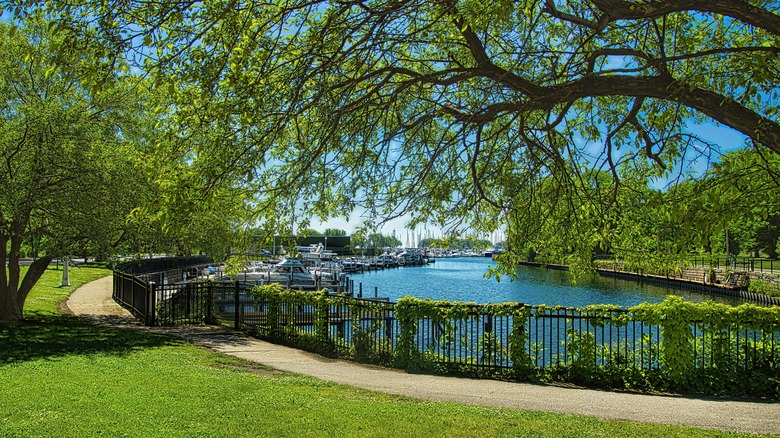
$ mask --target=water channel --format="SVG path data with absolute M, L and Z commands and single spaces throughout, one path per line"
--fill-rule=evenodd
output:
M 409 296 L 431 299 L 480 303 L 519 302 L 531 305 L 558 305 L 566 307 L 582 307 L 593 304 L 614 304 L 626 307 L 646 302 L 654 303 L 663 301 L 667 295 L 679 295 L 690 301 L 697 302 L 711 300 L 736 305 L 742 302 L 732 298 L 667 288 L 630 281 L 599 277 L 579 279 L 576 285 L 572 284 L 571 278 L 567 272 L 540 268 L 518 267 L 518 279 L 511 283 L 507 277 L 498 282 L 493 278 L 484 278 L 487 268 L 496 263 L 488 258 L 474 257 L 470 258 L 445 258 L 423 267 L 401 267 L 349 275 L 357 293 L 362 282 L 363 297 L 373 297 L 375 293 L 380 297 L 386 297 L 395 303 L 400 297 Z

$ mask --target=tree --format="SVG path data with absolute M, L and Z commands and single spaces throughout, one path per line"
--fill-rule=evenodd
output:
M 0 271 L 0 320 L 19 320 L 27 296 L 52 259 L 86 250 L 93 254 L 106 253 L 121 240 L 124 227 L 124 217 L 129 212 L 132 166 L 127 147 L 121 136 L 125 107 L 128 103 L 128 88 L 114 87 L 108 80 L 100 93 L 88 94 L 82 83 L 88 79 L 74 75 L 76 70 L 94 68 L 98 60 L 86 58 L 82 52 L 68 50 L 71 35 L 53 30 L 34 17 L 22 28 L 0 21 L 0 51 L 5 54 L 0 61 L 0 153 L 3 169 L 0 175 L 0 263 L 5 268 Z M 20 265 L 20 249 L 26 239 L 34 240 L 41 257 L 34 261 L 23 277 Z M 102 74 L 114 75 L 110 70 Z
M 332 228 L 329 228 L 325 230 L 324 235 L 327 236 L 347 236 L 347 232 L 345 230 Z
M 775 195 L 780 189 L 780 157 L 760 148 L 754 150 L 737 150 L 726 154 L 698 184 L 702 200 L 688 216 L 688 220 L 701 226 L 708 225 L 716 240 L 724 241 L 728 233 L 730 253 L 750 252 L 756 257 L 761 250 L 771 257 L 776 257 L 776 242 L 780 227 L 780 200 Z
M 389 236 L 379 233 L 372 233 L 367 235 L 365 239 L 360 246 L 367 248 L 379 249 L 390 248 L 395 248 L 401 245 L 401 241 L 396 238 L 397 237 Z
M 767 217 L 767 219 L 763 225 L 757 231 L 758 249 L 763 251 L 771 258 L 777 258 L 778 252 L 777 242 L 780 237 L 780 214 L 775 214 Z
M 780 124 L 777 119 L 780 18 L 777 2 L 729 0 L 655 0 L 640 2 L 617 0 L 536 1 L 404 0 L 391 2 L 264 2 L 244 1 L 208 3 L 126 2 L 121 9 L 102 2 L 47 1 L 59 22 L 78 29 L 85 17 L 103 24 L 103 37 L 93 43 L 103 52 L 107 43 L 118 56 L 133 50 L 161 86 L 178 90 L 175 124 L 188 127 L 206 124 L 236 140 L 213 153 L 194 156 L 209 175 L 257 175 L 252 182 L 260 208 L 277 211 L 276 218 L 306 215 L 332 216 L 361 207 L 373 223 L 411 213 L 414 224 L 433 220 L 446 227 L 490 232 L 505 226 L 510 251 L 522 252 L 521 242 L 534 239 L 543 252 L 574 255 L 587 261 L 594 247 L 607 245 L 608 233 L 619 221 L 621 187 L 642 189 L 653 181 L 677 181 L 692 177 L 686 172 L 693 160 L 714 161 L 720 150 L 696 134 L 699 122 L 718 123 L 740 132 L 751 146 L 780 154 Z M 544 239 L 528 233 L 549 217 L 560 217 L 558 233 L 546 232 Z M 611 190 L 595 190 L 587 180 L 598 169 L 611 179 Z M 533 198 L 531 214 L 520 209 L 519 193 Z M 666 214 L 685 214 L 667 205 Z
M 431 238 L 425 238 L 420 241 L 419 246 L 422 248 L 426 248 L 430 247 L 435 246 L 437 239 Z

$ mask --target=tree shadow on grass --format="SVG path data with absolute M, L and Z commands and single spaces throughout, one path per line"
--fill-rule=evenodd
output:
M 40 359 L 51 359 L 71 355 L 111 354 L 116 355 L 126 355 L 138 350 L 173 345 L 184 345 L 186 341 L 166 336 L 135 330 L 126 330 L 96 326 L 85 320 L 69 315 L 47 315 L 28 315 L 26 321 L 9 323 L 0 322 L 0 365 Z

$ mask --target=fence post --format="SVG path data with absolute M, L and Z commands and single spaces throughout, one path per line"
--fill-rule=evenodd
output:
M 147 326 L 155 326 L 156 309 L 157 289 L 157 284 L 154 282 L 150 282 L 147 291 L 147 306 L 146 313 L 145 317 Z
M 234 300 L 235 304 L 234 309 L 234 328 L 239 331 L 240 327 L 240 283 L 237 281 L 235 281 L 234 296 Z
M 215 320 L 213 312 L 214 302 L 212 283 L 208 283 L 206 287 L 206 322 L 209 324 L 214 324 Z M 203 283 L 196 283 L 197 287 L 202 287 L 201 284 Z
M 323 300 L 325 304 L 324 303 L 323 310 L 324 316 L 321 329 L 323 330 L 322 336 L 325 344 L 327 347 L 330 337 L 330 305 L 328 300 Z

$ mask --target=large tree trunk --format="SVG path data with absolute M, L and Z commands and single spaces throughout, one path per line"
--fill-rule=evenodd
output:
M 10 290 L 7 284 L 0 284 L 0 321 L 17 321 L 22 319 L 22 306 L 17 304 L 17 295 L 15 290 Z
M 32 288 L 43 274 L 53 258 L 48 255 L 33 262 L 27 271 L 18 288 L 11 285 L 7 282 L 0 283 L 0 321 L 17 321 L 23 319 L 23 307 L 27 297 Z M 18 257 L 9 257 L 14 263 L 13 265 L 9 264 L 9 269 L 14 277 L 13 271 L 18 277 L 20 268 L 18 264 Z
M 8 245 L 11 240 L 7 234 L 0 232 L 0 263 L 3 267 L 0 271 L 0 321 L 13 321 L 22 319 L 21 307 L 17 303 L 17 288 L 18 284 L 12 280 L 18 277 L 19 270 L 18 257 L 14 257 L 6 252 Z M 14 249 L 12 244 L 11 250 Z

